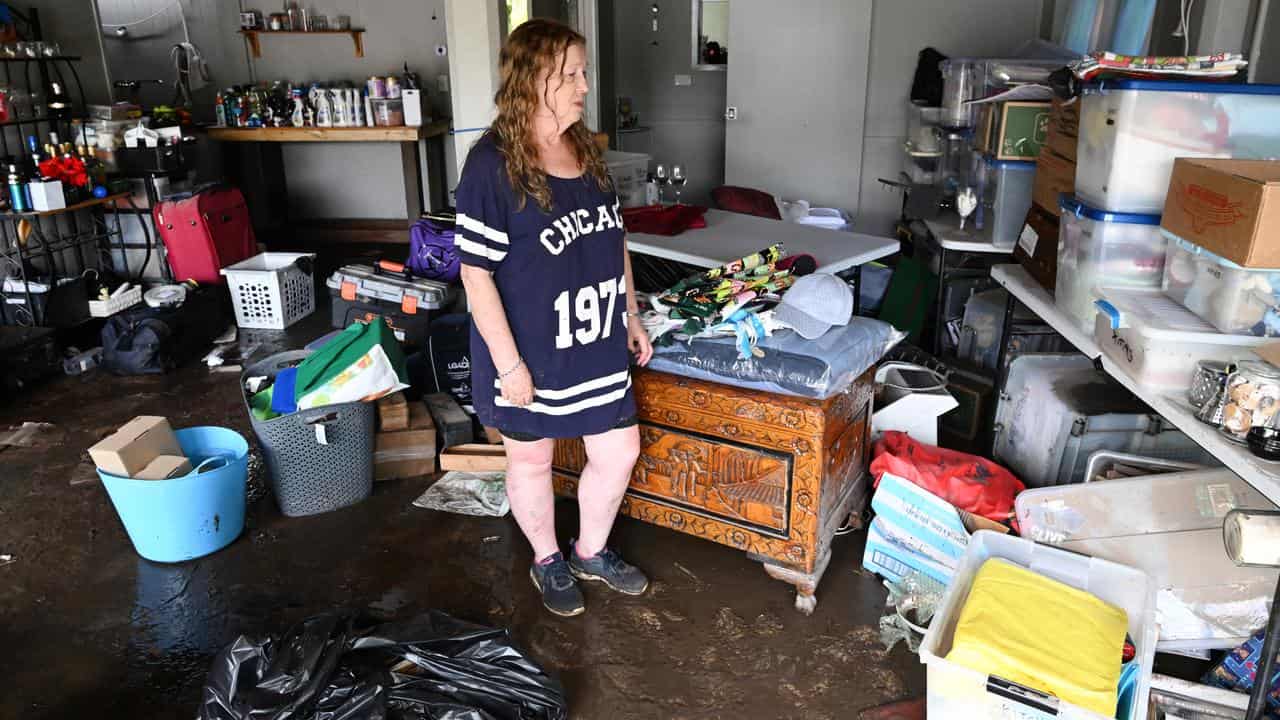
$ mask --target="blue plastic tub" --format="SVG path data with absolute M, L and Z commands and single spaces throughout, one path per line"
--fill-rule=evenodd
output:
M 207 555 L 230 544 L 243 530 L 246 498 L 248 444 L 240 434 L 226 428 L 204 426 L 177 430 L 175 434 L 182 449 L 193 465 L 193 472 L 182 477 L 160 480 L 137 480 L 98 472 L 137 553 L 146 559 L 158 562 L 179 562 Z

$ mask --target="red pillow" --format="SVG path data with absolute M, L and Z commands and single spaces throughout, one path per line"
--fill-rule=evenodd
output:
M 712 191 L 713 200 L 718 208 L 726 211 L 763 217 L 778 220 L 782 219 L 776 203 L 772 195 L 755 189 L 733 186 L 721 186 Z

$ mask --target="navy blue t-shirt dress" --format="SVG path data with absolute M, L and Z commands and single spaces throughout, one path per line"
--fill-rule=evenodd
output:
M 503 431 L 547 438 L 578 437 L 607 431 L 636 414 L 629 369 L 624 263 L 625 233 L 616 192 L 602 190 L 590 175 L 572 179 L 547 176 L 554 204 L 548 213 L 529 197 L 521 210 L 507 175 L 504 159 L 488 132 L 471 149 L 456 191 L 457 221 L 455 241 L 462 263 L 491 270 L 518 350 L 530 372 L 535 390 L 531 405 L 516 407 L 501 397 L 501 386 L 490 352 L 473 323 L 471 336 L 473 403 L 480 421 Z

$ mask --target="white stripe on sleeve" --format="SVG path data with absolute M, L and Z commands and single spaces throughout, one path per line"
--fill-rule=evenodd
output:
M 456 224 L 495 243 L 503 245 L 509 245 L 509 239 L 507 233 L 499 231 L 488 226 L 477 219 L 461 213 L 456 214 Z
M 506 257 L 507 252 L 491 248 L 481 243 L 472 240 L 459 233 L 455 233 L 454 242 L 455 246 L 461 250 L 470 254 L 487 259 L 494 262 L 500 262 Z

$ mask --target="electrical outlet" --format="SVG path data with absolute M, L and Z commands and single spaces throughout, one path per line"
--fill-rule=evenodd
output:
M 675 86 L 692 86 L 692 76 L 687 74 L 676 74 L 674 77 L 674 82 Z
M 439 74 L 437 77 L 437 88 L 440 93 L 449 93 L 449 76 L 446 74 Z

